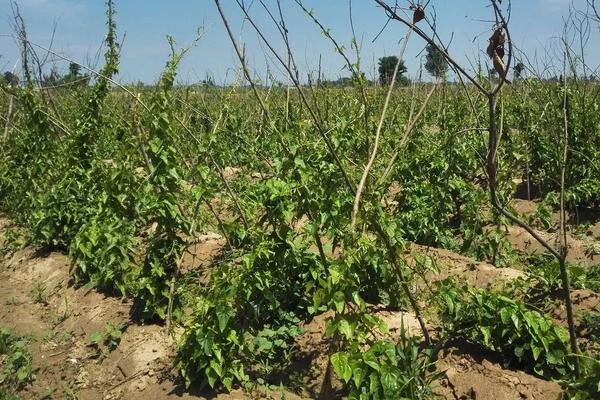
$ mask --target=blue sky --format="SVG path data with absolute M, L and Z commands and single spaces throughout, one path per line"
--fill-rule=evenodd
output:
M 212 0 L 116 0 L 119 39 L 125 39 L 122 51 L 120 81 L 127 82 L 140 80 L 150 83 L 157 79 L 168 56 L 169 49 L 165 37 L 170 33 L 182 47 L 193 40 L 198 29 L 203 26 L 204 34 L 198 45 L 188 55 L 180 67 L 179 82 L 196 82 L 210 75 L 219 83 L 235 80 L 238 64 L 233 49 Z M 63 55 L 92 66 L 105 33 L 104 0 L 18 0 L 31 40 L 48 47 L 54 21 L 57 25 L 53 49 Z M 476 63 L 478 57 L 485 61 L 482 51 L 490 34 L 490 11 L 487 0 L 432 0 L 430 4 L 435 7 L 440 34 L 444 39 L 454 35 L 450 50 L 460 61 Z M 556 46 L 571 0 L 513 0 L 513 14 L 510 26 L 515 44 L 532 58 L 543 59 L 547 48 Z M 282 0 L 296 60 L 303 72 L 316 71 L 320 54 L 324 76 L 331 78 L 347 75 L 343 61 L 334 51 L 332 45 L 292 0 Z M 363 66 L 370 78 L 373 74 L 376 61 L 380 56 L 397 54 L 400 48 L 399 39 L 406 30 L 398 24 L 392 22 L 375 43 L 371 42 L 386 20 L 384 13 L 372 0 L 352 0 L 355 29 L 362 48 Z M 273 58 L 265 56 L 265 52 L 248 22 L 244 24 L 234 0 L 220 0 L 238 38 L 245 43 L 248 62 L 257 75 L 264 76 L 267 63 L 275 75 L 282 76 Z M 328 27 L 339 42 L 349 47 L 351 34 L 349 21 L 348 0 L 304 0 L 305 5 L 313 10 L 322 23 Z M 0 36 L 0 71 L 10 69 L 18 59 L 18 50 L 12 38 Z M 418 37 L 412 36 L 405 57 L 411 75 L 416 75 L 421 64 L 423 43 Z M 586 51 L 586 63 L 594 69 L 600 65 L 599 26 L 592 26 L 590 44 Z M 281 50 L 281 43 L 266 13 L 256 0 L 250 10 Z M 0 0 L 0 35 L 11 35 L 10 24 L 10 0 Z M 560 60 L 555 65 L 561 65 L 561 57 L 554 49 L 549 58 Z M 575 7 L 583 8 L 586 0 L 573 0 Z M 67 66 L 66 62 L 56 61 L 56 67 L 64 71 Z M 262 0 L 268 5 L 275 7 L 276 0 Z

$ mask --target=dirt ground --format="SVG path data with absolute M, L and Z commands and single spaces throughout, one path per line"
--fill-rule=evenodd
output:
M 525 399 L 536 400 L 556 400 L 561 392 L 560 386 L 556 383 L 541 380 L 521 371 L 514 371 L 505 369 L 490 355 L 486 355 L 474 349 L 468 349 L 449 348 L 444 351 L 438 362 L 438 367 L 446 372 L 437 393 L 447 399 L 475 400 L 480 399 L 509 400 Z

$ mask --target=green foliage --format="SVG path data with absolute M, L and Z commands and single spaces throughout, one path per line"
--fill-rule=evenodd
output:
M 105 358 L 108 354 L 116 349 L 120 343 L 124 332 L 127 328 L 127 324 L 123 323 L 116 325 L 110 323 L 105 326 L 104 331 L 93 332 L 90 337 L 90 344 L 96 349 L 98 357 Z
M 600 362 L 598 359 L 585 356 L 581 356 L 580 359 L 583 372 L 580 378 L 570 381 L 564 382 L 565 389 L 560 400 L 585 400 L 598 398 L 600 395 Z
M 309 308 L 310 312 L 333 311 L 334 315 L 327 320 L 325 333 L 341 350 L 332 355 L 330 360 L 336 375 L 348 385 L 351 399 L 376 399 L 399 398 L 421 399 L 428 398 L 432 392 L 431 384 L 439 376 L 428 371 L 433 364 L 434 351 L 420 347 L 420 338 L 409 337 L 402 326 L 399 343 L 394 344 L 387 337 L 387 327 L 383 321 L 368 312 L 366 300 L 375 303 L 387 302 L 393 307 L 398 307 L 407 301 L 398 284 L 400 278 L 398 270 L 390 266 L 385 253 L 365 235 L 347 239 L 351 244 L 346 247 L 345 256 L 339 260 L 332 260 L 325 274 L 309 287 L 314 288 L 313 303 Z M 428 258 L 416 256 L 412 271 L 405 265 L 401 265 L 404 279 L 411 280 L 412 273 L 419 275 L 436 269 Z M 388 237 L 396 247 L 402 248 L 398 227 L 393 222 L 385 225 Z M 375 282 L 382 282 L 379 286 L 375 286 Z M 373 340 L 376 336 L 385 338 Z
M 135 238 L 135 228 L 129 221 L 121 219 L 110 213 L 106 213 L 93 216 L 82 226 L 69 246 L 69 254 L 73 262 L 72 272 L 76 280 L 80 282 L 91 282 L 99 288 L 111 290 L 116 289 L 123 295 L 129 294 L 127 288 L 132 285 L 131 281 L 134 271 L 132 264 L 134 254 L 137 248 L 137 242 Z
M 383 85 L 388 85 L 391 83 L 394 71 L 398 62 L 398 57 L 394 56 L 386 56 L 379 59 L 378 64 L 378 68 L 380 83 Z M 402 59 L 399 64 L 396 78 L 396 82 L 402 85 L 408 84 L 408 79 L 404 75 L 407 71 L 407 67 Z
M 558 200 L 555 195 L 550 195 L 546 196 L 546 198 L 536 206 L 536 210 L 532 217 L 531 222 L 545 229 L 549 229 L 552 224 L 552 220 L 553 206 L 557 205 Z
M 105 55 L 105 64 L 98 75 L 98 77 L 88 97 L 84 102 L 80 116 L 77 120 L 72 146 L 72 155 L 74 158 L 71 162 L 74 167 L 79 167 L 85 170 L 89 169 L 93 156 L 94 146 L 102 121 L 102 116 L 101 109 L 105 99 L 109 92 L 109 81 L 118 73 L 119 53 L 116 35 L 116 24 L 114 20 L 114 6 L 112 0 L 106 0 L 107 16 L 107 35 L 105 41 L 107 48 Z
M 498 352 L 508 364 L 518 365 L 546 378 L 560 378 L 573 375 L 573 365 L 570 356 L 568 333 L 563 328 L 559 327 L 549 318 L 534 310 L 530 310 L 521 303 L 507 297 L 484 290 L 472 288 L 467 284 L 458 284 L 452 280 L 442 281 L 438 288 L 438 294 L 442 324 L 448 334 L 460 336 L 469 341 Z
M 505 232 L 502 226 L 496 225 L 493 229 L 489 227 L 482 229 L 478 235 L 474 235 L 469 247 L 469 254 L 475 255 L 475 258 L 482 260 L 487 260 L 492 264 L 500 268 L 509 267 L 515 264 L 517 256 L 510 243 L 506 237 Z
M 25 234 L 26 232 L 21 228 L 16 227 L 12 227 L 5 230 L 3 239 L 0 242 L 0 256 L 10 255 L 21 248 L 26 242 Z
M 97 192 L 93 192 L 89 184 L 90 180 L 85 178 L 81 180 L 67 174 L 64 179 L 54 185 L 45 193 L 41 193 L 33 199 L 35 207 L 30 217 L 31 234 L 33 242 L 62 249 L 67 249 L 73 238 L 81 226 L 89 217 L 88 210 L 81 206 L 88 201 L 93 203 L 93 199 L 97 196 Z
M 92 169 L 95 173 L 98 191 L 86 209 L 88 215 L 70 242 L 69 252 L 72 262 L 72 272 L 77 282 L 90 282 L 105 290 L 118 290 L 121 295 L 131 294 L 132 281 L 136 271 L 134 260 L 139 244 L 136 234 L 146 205 L 147 194 L 141 186 L 139 179 L 132 171 L 133 167 L 131 162 L 127 158 L 118 160 L 115 165 L 93 162 Z
M 527 265 L 528 278 L 524 288 L 525 293 L 528 300 L 535 303 L 537 299 L 545 300 L 549 294 L 554 294 L 562 290 L 562 283 L 559 264 L 555 258 L 549 255 L 535 255 L 528 257 L 526 261 Z M 598 292 L 600 289 L 600 266 L 596 265 L 589 267 L 567 263 L 567 270 L 572 288 L 583 289 L 588 289 Z
M 523 77 L 523 72 L 524 72 L 526 67 L 525 66 L 522 62 L 517 62 L 514 66 L 513 68 L 514 72 L 514 80 L 517 80 Z
M 432 395 L 432 384 L 440 375 L 427 372 L 434 364 L 432 357 L 434 352 L 427 351 L 424 355 L 420 348 L 420 339 L 413 337 L 408 337 L 402 327 L 399 344 L 395 344 L 389 341 L 377 341 L 371 344 L 366 350 L 353 346 L 345 351 L 336 353 L 331 356 L 331 363 L 337 376 L 349 386 L 350 390 L 349 399 L 429 399 Z
M 88 96 L 82 103 L 76 121 L 73 134 L 65 145 L 65 155 L 53 163 L 52 179 L 48 179 L 49 187 L 44 191 L 30 193 L 26 196 L 34 206 L 29 222 L 32 226 L 32 235 L 34 240 L 41 244 L 67 249 L 80 228 L 90 215 L 90 210 L 85 206 L 95 203 L 100 189 L 96 181 L 98 169 L 93 168 L 95 143 L 99 134 L 102 121 L 101 108 L 109 91 L 108 81 L 118 70 L 118 53 L 115 35 L 114 13 L 112 0 L 107 0 L 108 33 L 106 38 L 107 50 L 105 57 L 105 65 L 102 69 L 100 75 Z M 44 150 L 47 146 L 48 132 L 52 132 L 48 118 L 49 112 L 43 110 L 35 96 L 31 87 L 24 93 L 31 120 L 30 125 L 37 127 L 40 132 L 40 138 L 33 140 L 39 143 L 38 148 L 28 152 L 35 158 L 45 156 Z M 42 171 L 36 171 L 33 175 L 37 180 L 44 175 Z
M 12 335 L 9 330 L 0 327 L 0 395 L 5 395 L 10 399 L 11 393 L 20 389 L 35 379 L 34 371 L 32 365 L 32 357 L 27 347 L 28 341 L 24 338 L 19 338 Z
M 581 316 L 581 325 L 580 329 L 584 335 L 597 344 L 600 345 L 600 312 L 596 312 L 586 311 Z
M 177 310 L 180 300 L 173 297 L 177 294 L 173 291 L 171 282 L 178 272 L 181 255 L 185 247 L 185 242 L 181 235 L 189 231 L 189 223 L 179 204 L 179 197 L 183 180 L 179 170 L 181 163 L 173 138 L 173 114 L 171 90 L 175 79 L 177 66 L 189 48 L 178 52 L 174 47 L 174 42 L 170 37 L 171 57 L 167 63 L 160 82 L 161 90 L 155 94 L 151 102 L 152 121 L 149 136 L 148 161 L 152 171 L 149 183 L 154 194 L 150 196 L 147 214 L 148 222 L 156 224 L 156 230 L 150 239 L 151 243 L 147 250 L 142 266 L 139 272 L 136 297 L 144 303 L 143 311 L 147 318 L 157 317 L 164 319 L 168 317 L 169 304 Z
M 575 269 L 578 273 L 574 274 L 574 277 L 572 278 L 573 286 L 577 288 L 584 289 L 589 289 L 595 292 L 600 292 L 600 265 L 598 264 L 586 268 L 582 267 Z
M 290 241 L 282 240 L 275 233 L 269 237 L 253 237 L 257 244 L 241 255 L 239 263 L 226 263 L 214 272 L 206 293 L 196 299 L 192 316 L 187 319 L 185 338 L 178 355 L 178 364 L 188 382 L 197 379 L 212 386 L 223 385 L 230 389 L 234 383 L 243 383 L 248 381 L 252 370 L 258 365 L 265 372 L 275 372 L 289 361 L 289 349 L 293 340 L 300 332 L 297 327 L 300 321 L 297 316 L 306 314 L 307 299 L 305 294 L 306 282 L 312 280 L 311 270 L 317 271 L 316 257 L 303 246 L 299 246 Z
M 143 263 L 136 278 L 137 279 L 135 295 L 137 299 L 141 300 L 143 304 L 143 313 L 146 319 L 151 319 L 157 317 L 164 320 L 167 316 L 168 312 L 169 299 L 171 298 L 171 278 L 176 274 L 181 254 L 184 248 L 184 242 L 177 236 L 152 236 L 150 246 L 149 246 Z M 179 309 L 180 301 L 178 297 L 173 298 L 175 310 Z
M 587 101 L 585 93 L 579 91 L 573 87 L 565 88 L 561 85 L 552 85 L 544 89 L 548 96 L 546 116 L 537 126 L 527 126 L 528 133 L 524 138 L 530 156 L 531 179 L 539 185 L 543 196 L 554 193 L 555 195 L 560 192 L 560 180 L 556 178 L 560 176 L 563 142 L 565 118 L 563 110 L 563 99 L 566 91 L 567 104 L 566 112 L 567 124 L 569 128 L 569 165 L 578 166 L 577 168 L 567 168 L 565 180 L 566 197 L 568 205 L 575 204 L 579 206 L 592 206 L 598 202 L 600 191 L 600 182 L 598 178 L 600 170 L 598 164 L 595 160 L 599 160 L 597 131 L 600 121 L 597 113 L 598 105 L 593 101 Z M 523 102 L 519 107 L 535 112 L 539 115 L 539 107 L 545 106 L 532 102 Z M 525 119 L 529 113 L 525 112 L 519 117 Z
M 449 67 L 447 62 L 443 53 L 430 44 L 426 46 L 426 58 L 425 69 L 434 77 L 440 79 L 444 79 L 446 76 Z
M 296 337 L 303 333 L 302 329 L 297 326 L 301 322 L 291 314 L 283 319 L 287 319 L 286 323 L 273 330 L 267 324 L 254 336 L 247 334 L 245 340 L 249 354 L 254 354 L 254 358 L 248 361 L 256 363 L 253 373 L 258 376 L 266 376 L 266 377 L 285 374 L 285 368 L 290 366 L 292 360 L 293 350 L 293 343 Z

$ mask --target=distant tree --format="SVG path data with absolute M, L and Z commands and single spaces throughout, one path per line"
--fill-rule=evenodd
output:
M 69 65 L 69 75 L 73 77 L 78 77 L 81 69 L 81 67 L 79 64 L 72 62 Z
M 210 87 L 214 87 L 215 85 L 213 78 L 211 76 L 207 76 L 207 78 L 203 80 L 202 81 L 202 85 L 205 86 Z
M 513 68 L 514 74 L 514 80 L 518 80 L 519 79 L 523 76 L 523 72 L 525 71 L 525 66 L 522 62 L 518 62 Z
M 86 74 L 81 74 L 81 65 L 77 63 L 71 62 L 69 65 L 69 73 L 65 75 L 60 79 L 60 83 L 64 85 L 67 84 L 76 87 L 85 86 L 89 83 L 90 76 Z
M 352 78 L 348 77 L 339 77 L 338 79 L 334 80 L 322 80 L 320 84 L 324 87 L 349 87 L 353 85 L 353 81 Z
M 426 49 L 427 53 L 426 58 L 425 68 L 433 77 L 441 79 L 445 78 L 448 70 L 448 64 L 442 52 L 435 47 L 431 45 L 427 45 Z
M 398 57 L 394 56 L 387 56 L 379 59 L 379 68 L 378 68 L 380 83 L 383 85 L 387 85 L 391 83 L 392 78 L 394 70 L 398 61 Z M 403 60 L 400 60 L 396 81 L 401 84 L 408 84 L 408 79 L 403 75 L 407 72 L 407 68 L 405 65 Z
M 52 67 L 49 73 L 44 75 L 43 78 L 43 86 L 46 87 L 51 87 L 56 86 L 62 83 L 62 78 L 55 67 Z
M 9 71 L 5 71 L 3 75 L 3 78 L 5 82 L 13 86 L 17 86 L 19 82 L 19 79 L 17 75 Z

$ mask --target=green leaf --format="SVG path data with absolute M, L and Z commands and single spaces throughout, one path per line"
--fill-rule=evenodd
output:
M 343 292 L 339 291 L 338 291 L 334 293 L 333 297 L 333 301 L 336 309 L 338 313 L 342 313 L 344 309 L 345 303 L 345 296 Z
M 222 365 L 216 360 L 214 359 L 210 361 L 210 366 L 212 369 L 217 375 L 217 376 L 221 377 L 222 375 L 223 370 L 222 369 Z
M 388 394 L 398 392 L 399 384 L 398 386 L 399 381 L 398 376 L 394 373 L 390 371 L 386 369 L 381 372 L 381 376 L 380 380 L 385 392 Z
M 102 332 L 97 331 L 97 332 L 92 333 L 90 337 L 91 342 L 95 344 L 99 344 L 102 342 L 103 338 Z
M 17 373 L 17 378 L 20 382 L 24 382 L 25 381 L 29 378 L 30 374 L 29 370 L 26 366 L 19 368 L 18 372 Z
M 543 349 L 539 347 L 533 343 L 530 344 L 531 348 L 533 357 L 535 361 L 537 361 Z
M 330 359 L 335 372 L 338 377 L 348 383 L 352 377 L 352 370 L 349 364 L 349 356 L 345 353 L 339 352 L 332 355 Z
M 213 370 L 211 366 L 209 366 L 205 368 L 205 373 L 208 383 L 209 384 L 211 388 L 215 388 L 215 384 L 218 378 L 216 371 Z
M 356 388 L 362 387 L 361 386 L 365 379 L 367 372 L 364 368 L 360 367 L 355 367 L 352 372 L 352 380 Z
M 516 314 L 513 313 L 511 316 L 511 318 L 515 328 L 517 331 L 520 330 L 520 322 L 521 322 Z
M 490 327 L 488 326 L 480 326 L 479 329 L 483 335 L 484 338 L 483 339 L 485 345 L 488 346 L 490 345 L 491 333 Z
M 225 312 L 217 311 L 217 318 L 219 321 L 219 331 L 224 332 L 228 322 L 231 317 L 229 310 L 226 311 L 228 312 Z
M 257 345 L 258 343 L 258 347 L 256 350 L 257 353 L 262 353 L 262 352 L 271 350 L 273 347 L 273 342 L 267 339 L 260 337 L 259 336 L 256 340 Z
M 346 339 L 351 340 L 353 336 L 353 329 L 349 322 L 345 319 L 341 319 L 338 324 L 338 330 L 344 335 Z
M 380 387 L 380 383 L 379 378 L 377 374 L 370 374 L 369 377 L 370 379 L 369 390 L 372 395 L 378 395 Z
M 516 347 L 515 346 L 514 352 L 518 359 L 522 359 L 522 358 L 524 354 L 524 348 L 520 346 Z
M 378 372 L 380 371 L 380 365 L 378 361 L 376 356 L 373 353 L 372 348 L 365 353 L 363 355 L 363 361 L 369 366 L 373 369 Z
M 352 293 L 352 297 L 355 304 L 356 304 L 360 311 L 365 311 L 366 307 L 365 301 L 362 298 L 359 293 L 359 292 L 356 291 Z

